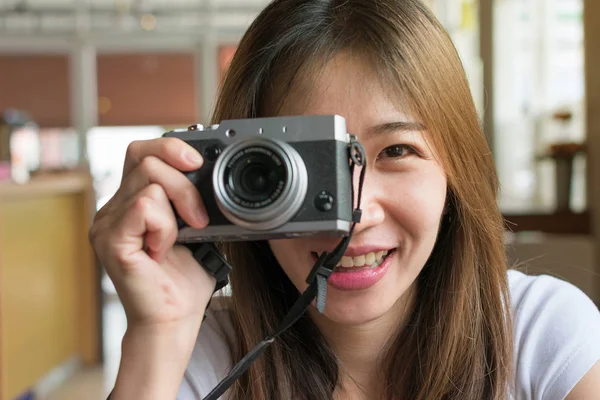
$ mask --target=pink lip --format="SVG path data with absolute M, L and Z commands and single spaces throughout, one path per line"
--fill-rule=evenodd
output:
M 391 251 L 382 264 L 373 269 L 364 269 L 359 271 L 347 272 L 333 272 L 328 279 L 328 284 L 336 289 L 345 291 L 354 290 L 361 290 L 366 289 L 374 285 L 382 279 L 389 269 L 392 261 L 397 251 Z M 314 262 L 317 259 L 313 255 Z

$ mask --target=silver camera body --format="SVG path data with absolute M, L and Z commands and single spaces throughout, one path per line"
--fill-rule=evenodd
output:
M 352 217 L 352 184 L 350 150 L 351 135 L 347 134 L 345 118 L 337 115 L 325 116 L 301 116 L 227 120 L 207 128 L 196 124 L 187 129 L 167 132 L 162 136 L 180 138 L 196 149 L 204 158 L 204 164 L 200 169 L 185 174 L 201 193 L 210 221 L 205 229 L 195 229 L 188 226 L 178 217 L 179 230 L 178 241 L 183 243 L 290 238 L 321 234 L 341 237 L 349 233 Z

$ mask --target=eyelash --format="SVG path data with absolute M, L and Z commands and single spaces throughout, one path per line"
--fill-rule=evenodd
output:
M 404 144 L 398 144 L 389 146 L 382 150 L 382 152 L 378 155 L 377 159 L 386 158 L 393 159 L 397 159 L 413 154 L 418 154 L 416 150 L 411 146 Z M 388 156 L 388 152 L 392 150 L 396 150 L 396 154 L 398 149 L 402 149 L 402 154 L 398 155 Z M 408 154 L 404 153 L 408 151 Z

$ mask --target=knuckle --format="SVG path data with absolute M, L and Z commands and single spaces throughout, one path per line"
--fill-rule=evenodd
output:
M 157 157 L 153 156 L 147 156 L 140 162 L 139 167 L 144 174 L 148 176 L 152 174 L 156 169 L 159 163 L 161 162 Z
M 140 196 L 136 198 L 133 204 L 133 212 L 145 213 L 150 207 L 151 205 L 151 199 L 146 195 L 140 195 Z
M 176 149 L 177 145 L 178 144 L 176 139 L 174 138 L 161 138 L 160 141 L 159 148 L 159 152 L 164 155 L 174 151 Z
M 116 248 L 112 248 L 111 253 L 111 258 L 114 259 L 118 266 L 123 266 L 129 263 L 129 255 L 122 251 L 120 251 Z
M 126 153 L 126 157 L 127 159 L 134 158 L 132 159 L 137 159 L 137 157 L 140 153 L 140 148 L 142 141 L 140 140 L 134 140 L 127 146 Z
M 152 199 L 156 200 L 160 200 L 166 197 L 165 191 L 163 187 L 159 184 L 157 183 L 151 183 L 151 184 L 147 186 L 145 190 L 143 192 L 144 196 L 146 196 Z
M 172 188 L 172 193 L 173 201 L 177 202 L 179 204 L 193 204 L 193 200 L 194 200 L 190 192 L 186 186 L 184 185 L 177 185 Z

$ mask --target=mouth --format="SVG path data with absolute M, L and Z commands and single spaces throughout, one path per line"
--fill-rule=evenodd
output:
M 388 257 L 396 251 L 396 247 L 392 249 L 377 251 L 351 257 L 349 256 L 343 256 L 338 262 L 334 270 L 336 272 L 357 272 L 363 270 L 375 269 L 381 265 L 385 260 Z M 315 262 L 319 259 L 319 254 L 313 251 L 311 253 Z

